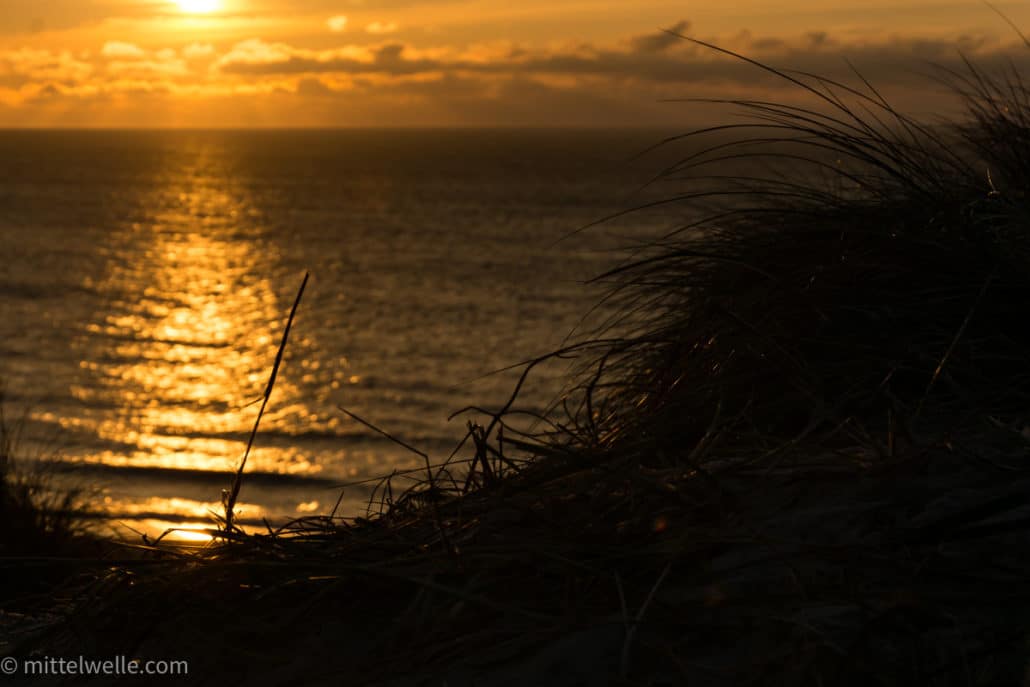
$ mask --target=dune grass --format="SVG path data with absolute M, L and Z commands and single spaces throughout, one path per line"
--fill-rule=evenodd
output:
M 12 420 L 5 414 L 4 389 L 0 382 L 0 520 L 4 525 L 0 541 L 0 555 L 49 554 L 64 550 L 83 532 L 82 514 L 88 509 L 87 496 L 83 488 L 60 486 L 55 483 L 55 461 L 42 457 L 19 456 L 24 419 Z
M 25 652 L 72 644 L 81 652 L 190 659 L 200 682 L 220 683 L 228 673 L 255 684 L 579 684 L 990 685 L 1023 683 L 1030 633 L 1028 488 L 1030 328 L 1019 307 L 1030 300 L 1027 190 L 1030 182 L 1030 104 L 1025 86 L 1013 75 L 993 77 L 976 69 L 941 75 L 968 104 L 969 119 L 951 126 L 927 126 L 900 113 L 859 75 L 855 86 L 754 63 L 812 99 L 810 107 L 746 100 L 731 103 L 751 117 L 747 124 L 711 128 L 664 142 L 692 148 L 659 178 L 680 184 L 685 223 L 597 280 L 620 313 L 600 330 L 549 357 L 576 357 L 581 371 L 568 392 L 530 431 L 517 423 L 519 389 L 530 380 L 535 361 L 500 410 L 468 409 L 468 434 L 450 459 L 426 466 L 420 484 L 402 491 L 384 477 L 364 518 L 309 517 L 257 534 L 223 527 L 222 542 L 194 555 L 154 546 L 148 565 L 114 567 L 63 625 L 25 645 Z M 789 164 L 790 174 L 724 176 L 726 163 Z M 737 142 L 702 143 L 729 130 L 744 134 Z
M 113 547 L 89 531 L 88 522 L 95 513 L 90 490 L 70 480 L 58 459 L 28 448 L 23 438 L 24 416 L 12 420 L 5 411 L 3 387 L 0 383 L 0 580 L 0 654 L 7 655 L 19 638 L 36 634 L 61 621 L 91 587 L 97 570 L 104 570 L 109 564 L 104 559 Z

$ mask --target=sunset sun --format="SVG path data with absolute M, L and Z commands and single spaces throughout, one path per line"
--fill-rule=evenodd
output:
M 214 12 L 220 8 L 220 0 L 174 0 L 182 12 L 192 14 L 202 14 Z

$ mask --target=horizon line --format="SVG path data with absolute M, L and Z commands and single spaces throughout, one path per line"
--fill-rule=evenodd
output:
M 0 132 L 38 132 L 123 131 L 156 132 L 167 131 L 188 132 L 291 131 L 365 131 L 376 130 L 399 131 L 455 131 L 466 130 L 475 131 L 504 130 L 545 130 L 565 131 L 574 130 L 593 131 L 616 130 L 652 130 L 693 129 L 696 125 L 647 124 L 565 125 L 522 125 L 502 124 L 480 125 L 457 124 L 453 125 L 381 125 L 273 126 L 141 126 L 134 125 L 116 126 L 97 125 L 39 126 L 0 125 Z

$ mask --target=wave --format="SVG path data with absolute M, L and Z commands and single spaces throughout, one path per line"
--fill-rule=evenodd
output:
M 261 428 L 258 433 L 259 444 L 266 445 L 272 441 L 281 447 L 281 443 L 334 442 L 342 448 L 372 446 L 392 445 L 393 441 L 370 430 L 336 432 L 329 430 L 307 430 L 267 429 Z M 218 440 L 242 443 L 247 443 L 251 431 L 198 432 L 188 431 L 177 432 L 173 431 L 163 432 L 156 428 L 155 435 L 179 439 L 189 439 Z M 462 437 L 457 433 L 453 436 L 428 436 L 420 433 L 413 436 L 409 433 L 397 433 L 409 444 L 438 446 L 453 444 Z
M 153 510 L 141 512 L 100 511 L 84 512 L 77 515 L 82 519 L 108 522 L 116 526 L 118 522 L 140 522 L 150 520 L 155 520 L 172 524 L 190 525 L 187 529 L 194 529 L 200 519 L 195 515 L 190 515 L 179 513 Z M 237 525 L 253 527 L 265 527 L 265 519 L 241 515 L 234 517 L 234 521 Z M 206 523 L 209 527 L 214 528 L 213 519 L 211 523 Z
M 195 484 L 199 483 L 226 486 L 232 479 L 233 475 L 228 471 L 172 468 L 152 466 L 111 465 L 102 463 L 61 461 L 47 466 L 56 471 L 69 474 L 81 475 L 85 474 L 98 477 L 125 476 L 138 480 L 153 479 L 167 484 L 174 482 Z M 294 473 L 279 473 L 267 471 L 247 471 L 244 476 L 246 483 L 274 486 L 295 486 L 330 487 L 341 482 L 341 478 L 321 475 L 309 475 Z
M 97 336 L 83 327 L 80 331 L 87 333 L 90 337 L 94 336 L 117 342 L 126 342 L 145 345 L 161 344 L 171 346 L 182 346 L 192 348 L 213 349 L 217 350 L 231 348 L 233 343 L 226 341 L 210 341 L 155 337 L 142 335 L 134 332 L 126 333 L 105 330 Z M 106 357 L 109 362 L 122 362 L 127 356 L 112 355 Z M 134 357 L 142 362 L 147 359 L 138 355 Z
M 99 289 L 85 284 L 71 283 L 32 283 L 24 281 L 9 280 L 0 282 L 0 296 L 7 298 L 34 301 L 52 299 L 64 302 L 73 295 L 97 296 L 101 293 Z

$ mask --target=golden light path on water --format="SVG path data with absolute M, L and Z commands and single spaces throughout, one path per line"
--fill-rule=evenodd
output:
M 118 232 L 110 249 L 110 269 L 101 288 L 123 295 L 86 326 L 87 339 L 107 342 L 109 349 L 100 353 L 87 347 L 79 364 L 90 382 L 72 387 L 71 394 L 88 408 L 110 403 L 120 412 L 73 418 L 49 418 L 70 429 L 77 425 L 124 449 L 103 451 L 84 460 L 114 467 L 209 472 L 228 477 L 238 464 L 258 408 L 252 403 L 265 387 L 286 314 L 265 273 L 269 257 L 256 239 L 239 230 L 249 210 L 245 195 L 208 169 L 200 158 L 193 173 L 173 175 L 173 183 L 155 189 L 139 203 L 150 215 Z M 152 535 L 170 527 L 211 526 L 212 514 L 219 512 L 220 502 L 139 495 L 132 499 L 106 497 L 104 507 L 129 519 Z M 295 449 L 257 446 L 248 460 L 248 472 L 312 475 L 321 470 Z M 310 415 L 288 373 L 280 375 L 275 390 L 277 412 L 267 415 L 263 426 L 273 428 Z M 266 510 L 241 498 L 240 515 L 253 521 L 268 516 Z M 294 511 L 301 515 L 316 510 L 319 503 L 298 498 Z M 206 536 L 175 533 L 172 538 L 202 538 Z M 173 515 L 177 520 L 160 519 L 153 514 Z M 331 429 L 339 420 L 332 418 L 324 424 Z
M 419 465 L 422 459 L 340 412 L 342 406 L 443 462 L 461 440 L 467 415 L 451 419 L 451 412 L 469 406 L 498 407 L 508 399 L 521 371 L 511 364 L 557 347 L 591 304 L 578 277 L 596 274 L 611 261 L 609 250 L 549 249 L 562 232 L 604 214 L 615 176 L 598 186 L 578 180 L 589 162 L 566 167 L 565 136 L 494 138 L 494 134 L 261 133 L 186 132 L 77 135 L 59 143 L 71 150 L 18 194 L 26 221 L 25 249 L 35 261 L 0 279 L 14 296 L 23 320 L 43 323 L 26 336 L 6 322 L 17 388 L 24 388 L 41 445 L 52 435 L 70 475 L 97 492 L 111 519 L 139 528 L 210 522 L 245 448 L 297 287 L 305 271 L 312 274 L 245 474 L 238 521 L 249 528 L 332 510 L 348 482 L 338 513 L 350 517 L 367 514 L 378 477 Z M 527 422 L 546 409 L 565 382 L 568 361 L 534 369 L 535 380 L 519 392 Z M 74 204 L 49 211 L 48 199 L 77 188 Z M 605 149 L 591 136 L 573 150 Z M 397 490 L 416 482 L 414 473 L 398 478 Z M 527 139 L 541 159 L 524 161 Z M 37 160 L 34 144 L 23 151 L 24 160 Z
M 143 534 L 151 538 L 158 537 L 176 541 L 202 543 L 211 541 L 213 537 L 210 531 L 213 526 L 215 516 L 220 515 L 221 502 L 203 502 L 175 497 L 169 498 L 153 497 L 137 500 L 116 500 L 107 496 L 104 500 L 104 506 L 108 511 L 120 513 L 122 517 L 131 518 L 131 523 L 117 522 L 104 529 L 117 538 Z M 266 517 L 267 513 L 257 504 L 239 503 L 239 510 L 246 513 L 252 518 Z M 174 514 L 178 519 L 171 520 L 157 514 Z
M 282 318 L 266 280 L 238 290 L 227 286 L 247 262 L 247 243 L 215 240 L 200 233 L 174 234 L 157 233 L 149 252 L 152 264 L 164 264 L 164 271 L 154 275 L 135 309 L 91 325 L 89 331 L 122 341 L 115 350 L 118 360 L 133 361 L 108 365 L 103 372 L 123 388 L 124 406 L 140 408 L 135 429 L 117 421 L 104 421 L 95 429 L 102 438 L 136 443 L 141 450 L 129 457 L 106 456 L 105 462 L 124 460 L 135 466 L 201 470 L 226 470 L 238 457 L 239 441 L 202 436 L 243 430 L 243 393 L 258 394 L 267 377 L 267 351 L 274 345 L 270 326 Z M 256 453 L 253 467 L 259 470 L 297 472 L 311 470 L 309 464 L 261 465 L 267 456 Z M 79 387 L 73 391 L 80 400 L 87 401 L 94 390 Z M 248 332 L 249 345 L 244 349 L 235 346 L 241 332 Z M 289 382 L 285 378 L 279 394 L 290 396 Z M 167 294 L 175 294 L 176 303 L 170 305 Z M 97 362 L 83 361 L 84 366 L 99 366 Z

